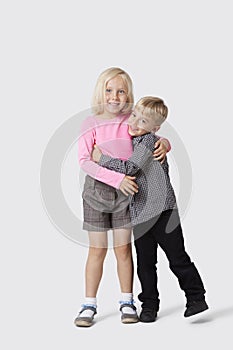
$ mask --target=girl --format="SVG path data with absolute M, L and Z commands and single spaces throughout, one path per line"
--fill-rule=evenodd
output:
M 91 158 L 92 149 L 95 144 L 101 145 L 102 150 L 107 154 L 113 157 L 117 157 L 125 161 L 132 155 L 132 141 L 128 131 L 127 123 L 133 104 L 133 91 L 131 77 L 122 69 L 113 67 L 106 70 L 100 74 L 94 92 L 92 104 L 93 115 L 87 118 L 82 125 L 81 132 L 78 142 L 78 155 L 80 166 L 87 174 L 85 180 L 83 195 L 84 221 L 83 228 L 88 231 L 89 239 L 89 248 L 85 271 L 85 301 L 75 321 L 75 325 L 87 327 L 92 325 L 97 306 L 97 292 L 102 276 L 104 260 L 108 249 L 108 239 L 107 234 L 108 230 L 113 230 L 113 246 L 117 264 L 117 269 L 121 292 L 121 299 L 120 303 L 121 319 L 122 323 L 130 323 L 139 322 L 133 298 L 133 266 L 131 244 L 131 229 L 129 209 L 128 194 L 132 195 L 138 191 L 135 178 L 104 168 L 95 163 Z M 169 147 L 169 141 L 161 138 L 155 145 L 156 151 L 154 155 L 159 160 L 163 160 Z

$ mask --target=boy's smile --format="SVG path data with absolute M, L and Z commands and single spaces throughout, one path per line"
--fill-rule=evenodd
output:
M 135 137 L 137 136 L 141 136 L 148 133 L 155 131 L 156 131 L 156 125 L 155 121 L 151 118 L 144 115 L 140 112 L 135 109 L 131 114 L 128 120 L 128 124 L 129 126 L 128 131 L 130 135 Z
M 140 136 L 145 134 L 148 133 L 146 130 L 139 128 L 135 128 L 130 125 L 129 124 L 128 132 L 130 135 L 135 137 L 136 136 Z

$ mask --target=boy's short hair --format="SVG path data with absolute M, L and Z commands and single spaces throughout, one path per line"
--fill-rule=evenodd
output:
M 135 109 L 137 109 L 143 114 L 153 118 L 156 122 L 156 125 L 159 126 L 166 120 L 168 113 L 168 107 L 167 107 L 162 99 L 157 97 L 149 96 L 145 96 L 138 101 L 135 106 Z
M 134 101 L 133 92 L 133 88 L 132 81 L 130 77 L 127 72 L 126 73 L 123 69 L 116 67 L 111 67 L 102 72 L 99 76 L 95 87 L 93 96 L 92 101 L 92 111 L 97 115 L 102 114 L 104 111 L 104 93 L 108 82 L 112 79 L 119 75 L 120 76 L 121 76 L 125 85 L 127 89 L 127 99 L 125 108 L 121 111 L 124 113 L 128 113 L 131 112 Z

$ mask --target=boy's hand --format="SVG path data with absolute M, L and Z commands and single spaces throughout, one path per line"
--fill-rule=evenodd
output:
M 102 153 L 100 149 L 97 145 L 94 145 L 94 147 L 92 151 L 91 156 L 94 162 L 98 163 L 100 160 Z
M 153 156 L 155 160 L 157 160 L 161 162 L 161 164 L 163 163 L 166 157 L 166 153 L 167 153 L 169 149 L 169 145 L 166 139 L 159 139 L 155 144 L 155 151 L 153 152 Z
M 133 180 L 137 177 L 125 176 L 122 181 L 119 188 L 122 192 L 124 195 L 128 196 L 129 194 L 133 195 L 133 194 L 138 192 L 138 186 Z

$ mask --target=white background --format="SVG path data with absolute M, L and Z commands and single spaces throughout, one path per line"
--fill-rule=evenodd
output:
M 147 346 L 164 349 L 232 348 L 231 328 L 233 315 L 232 287 L 232 169 L 231 165 L 232 107 L 232 26 L 231 1 L 153 1 L 145 0 L 139 3 L 119 0 L 115 2 L 103 1 L 23 1 L 6 1 L 0 9 L 1 61 L 1 239 L 1 334 L 2 349 L 49 349 L 106 348 L 121 349 L 125 347 L 137 349 Z M 183 224 L 187 250 L 199 269 L 205 283 L 210 310 L 195 323 L 184 319 L 183 314 L 185 301 L 176 279 L 169 270 L 167 262 L 161 251 L 159 258 L 159 285 L 161 296 L 161 309 L 158 320 L 151 324 L 124 325 L 120 323 L 120 314 L 118 310 L 119 288 L 113 251 L 109 251 L 98 296 L 99 304 L 95 325 L 88 329 L 75 328 L 73 322 L 84 296 L 84 270 L 87 248 L 73 242 L 65 237 L 53 226 L 44 210 L 41 199 L 39 178 L 41 161 L 46 145 L 56 129 L 66 120 L 81 110 L 89 108 L 95 82 L 100 72 L 111 66 L 120 66 L 129 73 L 134 82 L 135 100 L 148 93 L 164 97 L 170 109 L 169 121 L 183 141 L 192 163 L 193 179 L 192 197 Z M 135 275 L 135 299 L 140 289 Z M 171 176 L 177 170 L 172 165 Z

